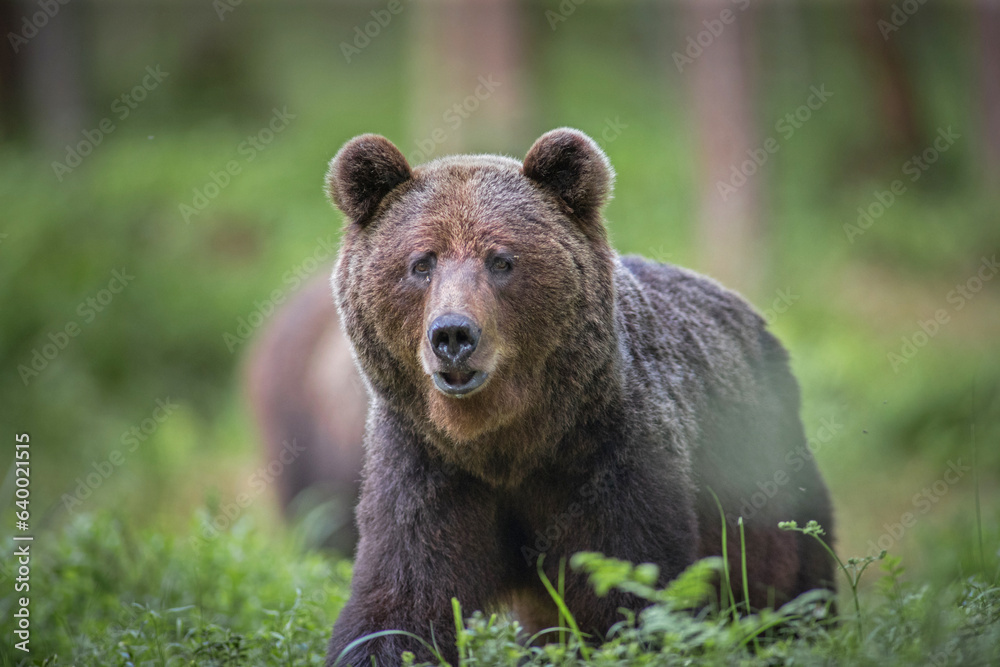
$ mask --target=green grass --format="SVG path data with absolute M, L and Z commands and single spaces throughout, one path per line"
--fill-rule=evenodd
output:
M 24 653 L 15 650 L 8 620 L 15 609 L 10 562 L 4 560 L 4 596 L 0 601 L 4 622 L 0 664 L 103 665 L 319 665 L 333 620 L 346 598 L 351 563 L 333 561 L 317 553 L 307 553 L 295 545 L 294 538 L 278 541 L 254 526 L 252 517 L 241 518 L 229 531 L 207 539 L 202 528 L 206 515 L 195 520 L 187 536 L 133 530 L 127 523 L 105 514 L 77 516 L 60 534 L 35 537 L 31 576 L 31 661 L 21 663 Z
M 240 519 L 228 530 L 206 540 L 203 513 L 180 536 L 136 530 L 108 514 L 80 515 L 62 533 L 38 535 L 36 546 L 46 545 L 31 572 L 32 651 L 29 659 L 15 649 L 7 623 L 15 602 L 11 594 L 0 598 L 5 627 L 0 644 L 0 665 L 322 665 L 328 634 L 348 591 L 350 563 L 304 548 L 295 531 L 284 531 L 282 539 L 254 524 L 253 514 Z M 637 616 L 625 616 L 603 644 L 581 634 L 555 585 L 544 580 L 561 610 L 563 627 L 545 633 L 549 644 L 528 646 L 516 623 L 502 614 L 464 613 L 454 601 L 460 665 L 850 665 L 990 665 L 1000 658 L 1000 566 L 995 555 L 989 559 L 989 570 L 960 578 L 940 587 L 906 581 L 898 557 L 884 558 L 877 584 L 861 595 L 856 614 L 850 604 L 838 620 L 828 614 L 828 593 L 812 592 L 778 609 L 740 616 L 726 600 L 711 602 L 711 581 L 722 572 L 721 558 L 698 561 L 664 590 L 654 589 L 658 569 L 652 565 L 634 565 L 592 553 L 576 554 L 569 566 L 587 572 L 598 596 L 617 588 L 647 599 L 651 606 Z M 840 565 L 854 592 L 859 572 L 850 559 Z M 820 540 L 816 525 L 798 529 Z M 13 574 L 5 560 L 3 579 Z

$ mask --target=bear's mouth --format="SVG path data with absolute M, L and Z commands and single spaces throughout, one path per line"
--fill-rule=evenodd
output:
M 433 373 L 432 376 L 436 389 L 449 396 L 459 398 L 467 396 L 483 386 L 488 376 L 485 371 L 459 370 L 453 371 L 442 371 Z

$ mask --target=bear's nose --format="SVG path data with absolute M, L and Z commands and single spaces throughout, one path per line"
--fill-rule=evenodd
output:
M 457 366 L 465 363 L 476 349 L 480 338 L 481 330 L 469 317 L 457 314 L 445 314 L 436 318 L 429 327 L 428 336 L 434 353 L 443 361 L 449 364 Z

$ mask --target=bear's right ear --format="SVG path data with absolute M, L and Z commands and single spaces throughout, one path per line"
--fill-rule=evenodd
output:
M 373 215 L 382 199 L 396 187 L 411 178 L 411 168 L 402 153 L 388 140 L 380 135 L 367 134 L 358 136 L 346 143 L 332 160 L 326 178 L 327 194 L 336 205 L 354 223 L 363 224 Z

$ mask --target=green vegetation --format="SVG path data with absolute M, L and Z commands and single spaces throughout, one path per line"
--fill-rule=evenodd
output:
M 247 517 L 216 538 L 204 538 L 205 512 L 187 530 L 172 538 L 152 531 L 135 532 L 108 515 L 76 517 L 34 565 L 31 584 L 37 601 L 31 611 L 36 629 L 31 664 L 96 666 L 167 665 L 322 665 L 329 630 L 347 594 L 351 565 L 305 549 L 294 532 L 276 541 Z M 506 617 L 476 612 L 467 617 L 455 600 L 460 665 L 830 665 L 993 665 L 1000 645 L 1000 564 L 991 556 L 990 571 L 969 576 L 942 588 L 905 581 L 898 557 L 881 559 L 877 585 L 860 599 L 859 615 L 846 610 L 837 621 L 828 612 L 828 594 L 810 593 L 778 609 L 741 617 L 726 601 L 705 603 L 712 589 L 708 581 L 720 574 L 721 558 L 698 561 L 663 591 L 652 588 L 658 574 L 655 565 L 634 565 L 592 553 L 575 555 L 570 566 L 587 572 L 598 595 L 617 587 L 649 600 L 652 606 L 636 617 L 625 618 L 603 645 L 588 644 L 567 612 L 560 627 L 547 632 L 548 644 L 529 647 L 518 641 L 518 625 Z M 21 664 L 8 636 L 0 644 L 0 666 Z M 850 558 L 841 566 L 848 579 L 857 562 Z M 820 538 L 818 526 L 795 528 Z M 558 586 L 550 584 L 550 593 L 559 601 Z M 10 600 L 4 598 L 2 612 L 8 614 Z
M 75 517 L 31 565 L 32 661 L 26 664 L 65 665 L 323 665 L 324 645 L 339 608 L 345 603 L 351 566 L 291 545 L 294 541 L 277 542 L 244 518 L 230 532 L 217 538 L 206 538 L 201 528 L 208 515 L 201 516 L 187 538 L 148 531 L 134 531 L 109 515 Z M 5 626 L 0 651 L 0 665 L 19 665 L 24 654 L 14 649 L 10 631 Z M 13 612 L 13 600 L 6 596 L 0 603 L 5 619 Z M 14 572 L 6 559 L 2 579 L 9 583 Z
M 50 165 L 66 153 L 21 135 L 0 137 L 0 408 L 5 438 L 26 430 L 32 438 L 32 655 L 26 663 L 11 645 L 12 580 L 9 496 L 0 497 L 5 553 L 0 562 L 0 665 L 319 664 L 330 628 L 347 593 L 350 564 L 314 550 L 323 526 L 291 530 L 278 521 L 270 488 L 220 531 L 205 528 L 242 493 L 263 461 L 241 391 L 241 363 L 250 341 L 227 342 L 255 312 L 266 322 L 275 291 L 287 298 L 303 278 L 327 271 L 306 264 L 337 243 L 340 221 L 322 193 L 322 174 L 336 148 L 356 133 L 378 131 L 414 153 L 409 103 L 413 87 L 406 14 L 348 67 L 335 44 L 368 10 L 361 7 L 335 24 L 301 7 L 243 5 L 206 39 L 210 50 L 184 54 L 189 7 L 169 4 L 147 14 L 91 2 L 94 23 L 103 25 L 88 54 L 89 127 L 96 127 L 114 100 L 157 62 L 171 75 L 79 165 L 59 181 Z M 832 4 L 797 6 L 791 25 L 760 19 L 757 116 L 761 137 L 816 84 L 835 94 L 769 161 L 758 177 L 765 222 L 760 287 L 746 296 L 763 310 L 786 298 L 771 325 L 789 349 L 803 391 L 805 427 L 836 506 L 836 552 L 849 570 L 888 550 L 852 587 L 842 580 L 839 625 L 831 626 L 804 604 L 734 621 L 725 606 L 697 616 L 680 610 L 691 593 L 678 582 L 665 593 L 649 590 L 647 570 L 592 557 L 572 563 L 593 569 L 596 585 L 642 590 L 657 606 L 622 626 L 608 645 L 584 649 L 568 623 L 561 642 L 538 649 L 521 648 L 507 620 L 471 614 L 460 640 L 466 664 L 577 664 L 585 650 L 593 664 L 997 664 L 1000 643 L 997 550 L 1000 538 L 1000 277 L 958 302 L 948 297 L 1000 249 L 1000 195 L 981 176 L 970 18 L 963 7 L 927 5 L 892 39 L 905 58 L 927 141 L 950 125 L 961 137 L 859 237 L 844 232 L 900 173 L 910 156 L 883 150 L 875 106 L 880 88 L 865 56 L 850 39 L 853 19 Z M 585 3 L 553 33 L 537 6 L 526 13 L 532 77 L 522 144 L 476 147 L 522 155 L 536 135 L 565 124 L 598 136 L 609 118 L 628 126 L 605 148 L 618 173 L 616 194 L 607 211 L 616 248 L 700 269 L 695 239 L 701 185 L 687 94 L 691 84 L 665 56 L 653 4 Z M 284 107 L 296 117 L 250 163 L 238 147 Z M 183 212 L 234 158 L 243 169 L 195 216 Z M 949 318 L 902 364 L 890 361 L 941 309 Z M 117 271 L 134 278 L 107 303 L 89 306 Z M 56 338 L 60 351 L 34 376 L 19 371 Z M 683 583 L 696 590 L 704 564 Z M 3 472 L 13 458 L 0 448 Z M 61 338 L 71 322 L 80 332 Z

